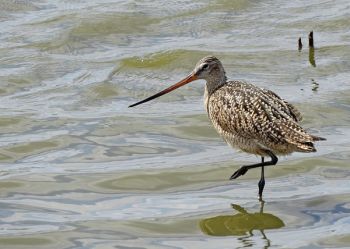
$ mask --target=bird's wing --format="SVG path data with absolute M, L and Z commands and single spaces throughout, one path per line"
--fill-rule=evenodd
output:
M 280 108 L 286 109 L 284 110 L 288 112 L 289 112 L 290 116 L 297 122 L 301 121 L 302 120 L 302 116 L 298 109 L 293 105 L 289 103 L 283 99 L 278 96 L 277 94 L 272 91 L 265 89 L 261 89 L 266 95 L 270 96 L 275 103 L 276 104 L 280 106 Z
M 294 115 L 291 115 L 290 107 L 274 93 L 245 83 L 230 82 L 216 91 L 210 96 L 209 115 L 215 126 L 225 132 L 249 139 L 256 139 L 267 144 L 291 143 L 295 139 L 299 142 L 313 142 L 312 137 L 309 135 L 296 123 L 297 119 Z

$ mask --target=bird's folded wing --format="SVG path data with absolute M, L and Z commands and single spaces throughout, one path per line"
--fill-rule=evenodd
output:
M 249 139 L 255 139 L 269 143 L 290 143 L 295 137 L 299 141 L 312 141 L 310 136 L 295 122 L 301 119 L 300 113 L 291 105 L 280 98 L 273 92 L 259 88 L 249 84 L 232 84 L 217 90 L 210 98 L 209 111 L 209 115 L 214 124 L 227 133 Z

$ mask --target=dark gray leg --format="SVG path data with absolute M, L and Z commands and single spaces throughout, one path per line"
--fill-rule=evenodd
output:
M 246 165 L 239 168 L 230 178 L 230 180 L 232 180 L 237 178 L 240 176 L 245 174 L 249 169 L 266 166 L 275 165 L 277 164 L 278 160 L 278 158 L 270 151 L 266 151 L 267 154 L 271 157 L 271 161 L 264 162 L 263 160 L 261 163 L 259 163 L 250 165 Z
M 261 166 L 261 178 L 258 184 L 259 190 L 259 200 L 262 201 L 262 195 L 265 184 L 264 171 L 264 166 Z M 261 157 L 262 162 L 261 162 L 263 165 L 264 161 L 264 157 Z

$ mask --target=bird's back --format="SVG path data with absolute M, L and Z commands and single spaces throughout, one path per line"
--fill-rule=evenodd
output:
M 271 91 L 254 86 L 254 85 L 239 81 L 230 81 L 219 88 L 207 97 L 206 102 L 208 115 L 214 126 L 222 137 L 231 145 L 247 152 L 262 155 L 266 155 L 265 151 L 268 150 L 278 154 L 288 154 L 295 151 L 304 152 L 312 152 L 316 151 L 312 142 L 323 139 L 306 133 L 298 123 L 302 118 L 301 114 L 295 107 L 279 97 L 278 95 Z

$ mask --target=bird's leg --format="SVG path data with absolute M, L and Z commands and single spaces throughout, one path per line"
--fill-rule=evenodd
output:
M 260 167 L 273 165 L 277 164 L 278 160 L 278 158 L 270 151 L 266 150 L 265 153 L 269 155 L 271 157 L 271 161 L 263 162 L 255 164 L 250 165 L 246 165 L 239 168 L 230 178 L 230 180 L 236 179 L 237 178 L 242 175 L 243 175 L 250 169 Z
M 259 201 L 262 201 L 262 195 L 265 184 L 264 171 L 264 166 L 261 166 L 261 178 L 258 184 L 259 190 Z M 261 157 L 261 161 L 262 160 L 261 162 L 263 165 L 264 161 L 264 157 Z

